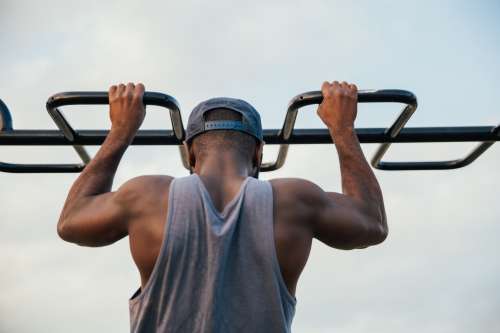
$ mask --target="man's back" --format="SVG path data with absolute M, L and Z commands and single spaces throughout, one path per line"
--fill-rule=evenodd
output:
M 273 204 L 265 221 L 269 221 L 269 231 L 276 255 L 280 273 L 290 295 L 294 295 L 297 282 L 308 257 L 313 237 L 331 247 L 342 249 L 363 248 L 383 242 L 388 231 L 381 189 L 362 151 L 354 129 L 357 107 L 357 86 L 344 82 L 323 82 L 323 100 L 317 113 L 329 129 L 338 154 L 342 179 L 342 193 L 327 192 L 309 181 L 297 179 L 273 179 L 265 204 Z M 142 286 L 146 288 L 160 253 L 169 209 L 169 192 L 173 179 L 167 176 L 142 176 L 128 181 L 116 191 L 111 191 L 113 178 L 121 158 L 137 132 L 145 116 L 142 100 L 145 87 L 141 84 L 111 86 L 109 91 L 111 130 L 102 146 L 72 186 L 61 213 L 57 228 L 59 236 L 67 241 L 86 246 L 107 246 L 129 235 L 132 255 L 140 271 Z M 252 106 L 241 100 L 226 98 L 217 98 L 200 103 L 192 112 L 188 122 L 185 146 L 191 168 L 200 178 L 215 209 L 221 211 L 237 194 L 244 180 L 251 176 L 257 178 L 262 163 L 263 134 L 258 113 Z M 152 313 L 163 309 L 149 308 Z M 247 313 L 249 318 L 256 315 L 256 313 Z M 208 297 L 204 302 L 214 301 Z M 183 200 L 190 202 L 189 196 Z M 242 290 L 249 286 L 241 285 Z
M 307 190 L 307 182 L 299 179 L 278 179 L 269 182 L 272 186 L 273 198 L 274 243 L 281 271 L 289 292 L 294 295 L 299 276 L 307 260 L 311 248 L 312 234 L 307 214 L 310 209 L 303 209 L 301 201 L 295 199 L 298 188 L 302 185 L 301 191 Z M 170 185 L 174 179 L 168 176 L 143 176 L 134 180 L 134 187 L 144 189 L 141 200 L 141 210 L 149 211 L 148 217 L 140 220 L 135 220 L 129 226 L 129 237 L 131 253 L 140 273 L 142 287 L 146 286 L 159 254 L 164 239 L 167 220 Z M 244 180 L 238 179 L 228 179 L 217 182 L 206 182 L 200 177 L 215 207 L 220 211 L 234 198 Z
M 219 209 L 215 207 L 214 202 L 201 178 L 195 174 L 187 177 L 178 178 L 170 182 L 168 215 L 165 219 L 163 238 L 155 265 L 141 291 L 136 293 L 130 302 L 132 332 L 166 331 L 265 332 L 289 332 L 294 312 L 295 300 L 284 283 L 277 260 L 273 231 L 273 195 L 270 183 L 248 177 L 241 183 L 237 193 Z M 131 236 L 131 242 L 139 240 L 143 234 L 139 232 Z

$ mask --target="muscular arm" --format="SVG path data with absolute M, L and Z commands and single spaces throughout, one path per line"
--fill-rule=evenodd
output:
M 343 194 L 329 192 L 317 200 L 323 205 L 319 210 L 320 214 L 315 221 L 315 237 L 329 245 L 343 249 L 363 248 L 380 243 L 387 237 L 388 231 L 382 193 L 374 174 L 364 156 L 356 135 L 353 130 L 347 130 L 338 135 L 333 134 L 340 164 Z
M 282 220 L 286 221 L 287 229 L 300 230 L 301 235 L 317 239 L 331 247 L 346 250 L 362 248 L 377 244 L 383 241 L 387 235 L 387 229 L 383 227 L 382 221 L 377 218 L 370 206 L 346 194 L 325 191 L 315 184 L 304 179 L 291 178 L 287 179 L 275 179 L 271 181 L 276 195 L 276 204 Z M 291 244 L 287 252 L 300 246 L 299 244 Z
M 364 156 L 354 129 L 354 122 L 357 115 L 357 87 L 352 84 L 334 82 L 330 84 L 326 82 L 322 85 L 323 101 L 318 110 L 318 114 L 328 128 L 336 147 L 340 164 L 343 195 L 332 193 L 328 193 L 329 200 L 326 201 L 326 205 L 316 223 L 315 232 L 318 238 L 326 243 L 342 248 L 362 248 L 382 242 L 387 236 L 387 226 L 382 193 L 374 174 Z
M 79 176 L 71 188 L 61 213 L 57 228 L 58 233 L 64 240 L 87 246 L 103 246 L 114 242 L 126 236 L 128 232 L 128 222 L 134 212 L 132 203 L 137 202 L 137 191 L 140 181 L 129 181 L 116 192 L 110 192 L 117 167 L 125 151 L 131 142 L 142 122 L 145 113 L 142 101 L 144 88 L 141 84 L 136 87 L 132 84 L 128 84 L 127 88 L 123 85 L 111 87 L 109 92 L 112 126 L 109 134 L 96 155 Z
M 354 129 L 354 122 L 357 111 L 357 90 L 356 85 L 340 84 L 336 81 L 332 84 L 325 82 L 322 87 L 323 101 L 318 110 L 318 114 L 329 129 L 336 147 L 340 164 L 342 183 L 342 193 L 326 192 L 314 184 L 305 180 L 293 179 L 275 181 L 274 185 L 278 193 L 282 193 L 281 206 L 289 211 L 289 216 L 299 216 L 300 220 L 305 221 L 313 236 L 324 243 L 332 247 L 343 249 L 363 248 L 380 243 L 387 237 L 387 226 L 382 193 L 374 174 L 364 156 Z
M 100 150 L 79 176 L 72 186 L 69 192 L 58 222 L 58 234 L 67 241 L 90 246 L 101 246 L 119 240 L 127 235 L 127 213 L 125 202 L 128 201 L 126 191 L 110 192 L 117 167 L 128 145 L 116 132 L 110 132 Z M 118 219 L 123 222 L 118 224 L 111 221 Z

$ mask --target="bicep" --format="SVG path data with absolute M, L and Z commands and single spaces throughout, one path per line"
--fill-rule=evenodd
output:
M 76 201 L 69 211 L 68 215 L 58 223 L 58 233 L 64 240 L 84 246 L 103 246 L 111 244 L 119 240 L 128 235 L 128 229 L 131 221 L 143 218 L 144 213 L 152 210 L 150 206 L 154 205 L 155 191 L 156 186 L 164 184 L 163 177 L 160 179 L 154 176 L 142 176 L 130 180 L 125 183 L 116 191 L 81 198 Z
M 121 205 L 118 197 L 122 194 L 117 191 L 81 198 L 76 201 L 72 208 L 68 217 L 61 221 L 58 226 L 58 233 L 64 240 L 84 246 L 102 246 L 111 244 L 128 235 L 127 222 L 127 211 L 126 206 Z
M 291 198 L 288 200 L 293 202 L 290 205 L 302 219 L 307 221 L 308 227 L 312 230 L 313 237 L 331 247 L 342 249 L 350 249 L 361 248 L 380 243 L 383 239 L 384 235 L 379 223 L 374 218 L 369 207 L 364 203 L 356 199 L 346 195 L 338 193 L 325 191 L 315 184 L 306 180 L 298 179 L 290 179 L 285 181 L 281 181 L 285 190 L 281 191 Z
M 297 220 L 309 230 L 313 237 L 331 247 L 342 249 L 353 249 L 367 246 L 374 242 L 374 238 L 376 225 L 364 205 L 355 199 L 339 193 L 325 191 L 315 184 L 307 180 L 294 178 L 272 180 L 273 186 L 278 194 L 278 205 L 285 208 L 287 219 Z
M 314 221 L 314 234 L 317 239 L 329 246 L 341 249 L 352 249 L 366 247 L 373 243 L 372 237 L 376 232 L 376 226 L 372 221 L 363 204 L 348 196 L 339 193 L 331 192 L 324 192 L 318 195 L 319 206 Z

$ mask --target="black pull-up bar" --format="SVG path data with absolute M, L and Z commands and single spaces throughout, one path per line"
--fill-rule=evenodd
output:
M 80 131 L 73 129 L 62 113 L 58 108 L 63 106 L 74 105 L 100 105 L 109 103 L 107 92 L 65 92 L 51 96 L 46 103 L 46 107 L 49 114 L 59 129 L 58 134 L 62 134 L 64 141 L 61 145 L 71 145 L 75 150 L 83 162 L 79 164 L 17 164 L 0 162 L 0 171 L 20 173 L 64 173 L 81 172 L 85 166 L 92 160 L 80 140 Z M 179 104 L 173 97 L 162 93 L 152 92 L 145 92 L 142 102 L 146 105 L 152 105 L 161 106 L 169 110 L 173 131 L 168 135 L 178 142 L 183 142 L 185 135 Z M 2 120 L 2 124 L 10 124 L 10 128 L 8 127 L 0 133 L 1 134 L 5 133 L 9 137 L 13 139 L 21 139 L 24 145 L 33 143 L 38 138 L 33 134 L 43 134 L 44 131 L 35 130 L 30 133 L 23 131 L 15 131 L 12 129 L 10 112 L 2 101 L 0 107 L 2 110 L 1 116 Z M 180 149 L 183 160 L 187 161 L 187 157 L 181 145 Z M 2 141 L 0 144 L 10 144 Z
M 12 122 L 12 118 L 10 112 L 8 108 L 2 100 L 0 98 L 0 132 L 7 131 L 12 131 L 13 127 Z
M 356 133 L 361 143 L 382 143 L 372 159 L 372 165 L 376 168 L 387 170 L 427 170 L 459 168 L 470 164 L 496 142 L 500 140 L 500 126 L 450 127 L 420 127 L 404 128 L 406 123 L 417 108 L 417 99 L 413 93 L 402 90 L 376 90 L 374 91 L 358 91 L 358 101 L 362 103 L 385 102 L 406 104 L 404 108 L 391 126 L 387 128 L 356 128 Z M 13 130 L 11 114 L 6 106 L 0 99 L 0 145 L 12 145 L 35 146 L 42 145 L 73 146 L 82 160 L 82 164 L 26 164 L 0 163 L 0 171 L 8 172 L 27 173 L 80 172 L 91 159 L 83 145 L 101 145 L 108 134 L 108 130 L 74 130 L 58 108 L 63 106 L 80 105 L 109 104 L 107 92 L 68 92 L 54 95 L 47 102 L 47 110 L 60 130 Z M 280 148 L 276 162 L 263 163 L 261 170 L 266 171 L 276 170 L 284 165 L 290 144 L 332 144 L 332 139 L 327 129 L 294 129 L 296 117 L 299 109 L 304 106 L 321 103 L 323 98 L 320 91 L 315 91 L 301 94 L 293 98 L 289 104 L 282 129 L 263 129 L 265 144 L 279 144 Z M 463 159 L 448 161 L 424 162 L 381 162 L 391 143 L 410 143 L 412 142 L 482 142 L 479 146 Z M 146 92 L 144 96 L 144 104 L 161 106 L 169 109 L 173 130 L 139 130 L 131 145 L 179 145 L 183 166 L 189 170 L 188 156 L 182 146 L 185 135 L 179 105 L 173 97 L 160 93 Z
M 387 129 L 386 134 L 392 138 L 396 137 L 415 111 L 417 107 L 417 99 L 415 95 L 409 91 L 399 90 L 374 90 L 370 91 L 358 91 L 358 103 L 381 103 L 386 102 L 407 104 L 391 127 Z M 285 142 L 280 147 L 276 161 L 273 163 L 263 163 L 261 171 L 271 171 L 281 168 L 285 162 L 289 146 L 288 142 L 293 134 L 296 117 L 299 109 L 307 105 L 320 104 L 323 99 L 321 91 L 311 91 L 295 96 L 289 104 L 284 123 L 282 129 L 279 134 Z M 384 143 L 377 152 L 381 158 L 388 148 L 391 143 Z M 378 164 L 373 166 L 378 168 Z
M 83 146 L 77 144 L 76 139 L 80 133 L 72 128 L 61 112 L 57 107 L 72 105 L 102 105 L 109 104 L 108 92 L 65 92 L 51 96 L 46 103 L 47 110 L 57 126 L 62 132 L 66 139 L 73 143 L 73 147 L 83 161 L 84 166 L 90 162 L 90 157 Z M 187 156 L 182 146 L 182 142 L 185 137 L 185 131 L 183 126 L 179 103 L 174 97 L 162 93 L 154 92 L 145 92 L 143 98 L 144 105 L 154 105 L 163 107 L 169 110 L 173 131 L 173 137 L 180 142 L 180 152 L 185 167 L 189 167 Z M 68 164 L 66 168 L 83 167 L 81 165 Z
M 486 135 L 482 142 L 476 148 L 463 158 L 454 160 L 422 162 L 383 162 L 382 159 L 387 152 L 391 144 L 397 141 L 404 127 L 417 108 L 417 99 L 415 95 L 409 91 L 399 90 L 374 90 L 370 91 L 358 91 L 358 102 L 364 103 L 383 102 L 394 102 L 406 104 L 401 112 L 392 125 L 384 130 L 383 136 L 379 142 L 382 143 L 371 160 L 372 166 L 378 169 L 385 170 L 435 170 L 454 169 L 466 166 L 471 163 L 476 159 L 497 141 L 499 141 L 500 125 L 486 129 L 490 135 Z M 321 91 L 314 91 L 298 95 L 292 99 L 289 105 L 287 113 L 283 127 L 280 133 L 286 143 L 291 138 L 296 118 L 299 108 L 309 105 L 318 104 L 322 103 L 323 97 Z M 288 149 L 288 144 L 281 144 L 276 163 L 263 165 L 268 170 L 275 170 L 281 167 L 285 161 Z M 424 128 L 418 137 L 424 137 L 431 133 L 426 132 Z M 443 133 L 452 128 L 442 128 Z M 437 142 L 435 141 L 425 141 L 428 142 Z M 466 133 L 460 133 L 461 136 Z

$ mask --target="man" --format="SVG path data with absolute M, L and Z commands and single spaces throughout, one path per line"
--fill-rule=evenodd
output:
M 242 99 L 216 98 L 200 103 L 190 115 L 185 143 L 189 152 L 193 175 L 175 179 L 169 176 L 141 176 L 126 182 L 116 192 L 111 192 L 114 175 L 121 158 L 143 121 L 145 113 L 142 97 L 145 89 L 142 84 L 120 84 L 109 89 L 110 114 L 112 127 L 103 145 L 72 186 L 61 214 L 57 230 L 63 240 L 86 246 L 103 246 L 111 244 L 128 235 L 132 255 L 141 275 L 141 287 L 129 300 L 132 332 L 289 332 L 295 311 L 295 292 L 298 279 L 307 261 L 313 237 L 334 248 L 345 249 L 363 248 L 380 243 L 386 238 L 388 232 L 382 194 L 376 179 L 362 152 L 353 127 L 357 112 L 357 87 L 352 84 L 335 82 L 322 84 L 323 101 L 318 110 L 318 115 L 329 129 L 339 156 L 343 194 L 327 192 L 307 180 L 290 178 L 261 181 L 256 178 L 262 158 L 263 139 L 259 113 Z

